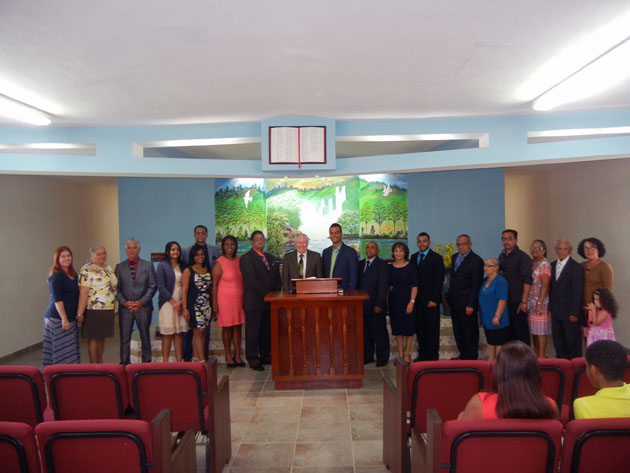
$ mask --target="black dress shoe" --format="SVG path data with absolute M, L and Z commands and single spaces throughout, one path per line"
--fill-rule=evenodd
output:
M 226 366 L 229 368 L 236 368 L 238 366 L 237 363 L 233 362 L 234 363 L 226 363 Z
M 244 362 L 237 362 L 234 364 L 238 367 L 245 367 L 246 365 L 246 363 Z
M 264 371 L 264 367 L 261 365 L 254 365 L 249 367 L 255 371 Z
M 386 366 L 388 365 L 388 361 L 377 361 L 376 363 L 376 367 L 381 367 Z

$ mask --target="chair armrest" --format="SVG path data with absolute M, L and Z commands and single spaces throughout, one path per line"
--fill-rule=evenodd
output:
M 188 429 L 171 450 L 170 463 L 171 468 L 169 473 L 188 473 L 197 471 L 196 460 L 195 433 L 192 429 Z

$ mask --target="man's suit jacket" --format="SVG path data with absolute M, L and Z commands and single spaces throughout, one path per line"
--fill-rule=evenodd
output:
M 240 267 L 243 278 L 244 293 L 243 300 L 243 307 L 245 310 L 262 311 L 266 309 L 269 304 L 264 302 L 264 297 L 270 292 L 279 290 L 281 283 L 279 273 L 278 264 L 274 264 L 276 258 L 269 253 L 263 252 L 270 266 L 270 270 L 267 269 L 261 257 L 254 249 L 249 249 L 251 250 L 240 257 Z
M 450 281 L 449 290 L 447 294 L 447 299 L 451 308 L 462 309 L 468 306 L 473 308 L 477 308 L 479 291 L 483 280 L 483 260 L 475 253 L 471 250 L 455 270 L 455 262 L 459 253 L 453 254 L 452 259 L 453 265 L 450 276 Z
M 364 315 L 373 312 L 374 307 L 380 307 L 382 310 L 381 314 L 384 315 L 386 311 L 387 295 L 389 275 L 389 265 L 379 257 L 375 257 L 367 270 L 365 270 L 365 266 L 367 259 L 361 260 L 358 266 L 358 288 L 367 292 L 370 298 L 366 301 L 363 301 L 363 307 Z
M 298 279 L 303 276 L 299 273 L 299 263 L 297 253 L 299 253 L 295 250 L 287 253 L 283 256 L 283 290 L 288 291 L 294 289 L 294 285 L 291 283 L 291 279 Z M 306 256 L 305 278 L 313 277 L 322 278 L 324 274 L 323 271 L 323 263 L 320 254 L 314 251 L 308 250 L 307 249 Z
M 420 252 L 413 253 L 409 261 L 417 267 L 419 288 L 417 297 L 421 304 L 425 305 L 432 301 L 438 304 L 441 303 L 441 294 L 444 278 L 444 265 L 442 256 L 430 249 L 421 265 L 417 265 Z M 416 302 L 416 308 L 420 305 Z
M 357 288 L 357 274 L 358 256 L 356 251 L 351 247 L 342 242 L 339 248 L 334 267 L 332 277 L 337 278 L 342 278 L 342 287 L 344 290 Z M 324 277 L 329 277 L 331 265 L 333 245 L 323 250 L 322 257 L 324 268 Z
M 562 269 L 558 280 L 556 280 L 556 272 L 557 260 L 551 263 L 551 273 L 550 290 L 549 309 L 553 317 L 563 320 L 568 320 L 569 315 L 573 315 L 581 319 L 583 318 L 582 304 L 583 300 L 584 272 L 583 267 L 570 256 Z
M 128 259 L 116 265 L 115 272 L 117 279 L 118 277 L 117 299 L 121 307 L 125 302 L 139 300 L 143 305 L 143 309 L 147 308 L 152 311 L 153 307 L 152 300 L 157 288 L 155 271 L 151 262 L 139 258 L 136 270 L 136 276 L 135 281 L 132 277 Z

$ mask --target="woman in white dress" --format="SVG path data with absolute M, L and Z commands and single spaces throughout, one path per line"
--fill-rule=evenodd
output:
M 172 345 L 174 342 L 176 361 L 181 362 L 183 358 L 183 335 L 188 329 L 188 323 L 184 316 L 183 310 L 181 277 L 185 266 L 181 258 L 181 247 L 177 242 L 171 241 L 166 244 L 165 251 L 166 258 L 158 264 L 156 275 L 159 294 L 158 298 L 159 310 L 159 326 L 162 337 L 162 347 L 163 361 L 169 360 Z

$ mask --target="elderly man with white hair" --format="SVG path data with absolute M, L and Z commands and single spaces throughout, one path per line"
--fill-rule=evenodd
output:
M 118 280 L 118 286 L 117 299 L 119 303 L 119 319 L 121 344 L 120 351 L 121 364 L 125 365 L 130 363 L 130 344 L 134 320 L 136 322 L 142 343 L 142 362 L 150 362 L 152 358 L 150 334 L 150 327 L 153 309 L 152 300 L 157 288 L 155 270 L 150 262 L 139 258 L 140 248 L 140 242 L 134 238 L 128 238 L 125 243 L 125 249 L 128 259 L 118 264 L 115 269 L 115 273 Z
M 288 292 L 294 289 L 295 287 L 291 280 L 313 277 L 319 278 L 323 277 L 323 263 L 320 254 L 308 249 L 309 237 L 304 234 L 299 234 L 294 240 L 295 250 L 285 254 L 283 258 L 283 289 Z

